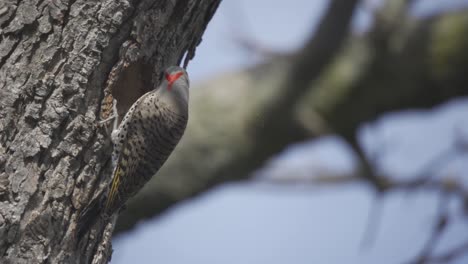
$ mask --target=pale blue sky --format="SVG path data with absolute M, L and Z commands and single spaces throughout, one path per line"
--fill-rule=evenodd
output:
M 341 187 L 316 188 L 309 186 L 275 187 L 258 180 L 254 183 L 231 184 L 220 187 L 175 207 L 159 218 L 141 224 L 132 232 L 115 238 L 112 264 L 134 263 L 197 264 L 252 264 L 367 263 L 400 263 L 418 252 L 432 227 L 437 198 L 434 194 L 416 193 L 409 195 L 393 194 L 384 199 L 382 221 L 373 245 L 363 250 L 360 246 L 373 196 L 367 187 L 357 185 Z M 247 37 L 267 47 L 285 51 L 295 49 L 301 45 L 313 28 L 323 10 L 325 0 L 296 0 L 282 1 L 260 0 L 224 0 L 208 28 L 194 60 L 188 69 L 193 81 L 201 80 L 220 73 L 249 65 L 261 59 L 239 48 L 235 36 Z M 438 153 L 449 148 L 453 142 L 454 129 L 460 127 L 468 134 L 468 108 L 466 100 L 462 103 L 443 106 L 435 111 L 394 114 L 366 126 L 362 131 L 362 140 L 368 151 L 385 150 L 380 157 L 381 169 L 403 177 L 414 174 Z M 282 177 L 292 170 L 297 174 L 309 175 L 314 169 L 329 168 L 343 171 L 352 167 L 352 157 L 347 148 L 336 138 L 331 137 L 322 140 L 288 148 L 281 156 L 274 159 L 259 173 L 260 177 Z M 458 219 L 449 231 L 442 246 L 447 246 L 468 238 L 468 224 Z M 468 157 L 461 157 L 443 168 L 443 172 L 467 177 Z M 425 5 L 415 10 L 417 14 L 433 12 L 441 0 L 425 0 Z M 361 13 L 355 24 L 362 28 L 370 19 Z M 468 1 L 452 0 L 443 1 L 465 5 Z M 468 257 L 456 263 L 468 263 Z M 461 206 L 454 202 L 453 207 Z

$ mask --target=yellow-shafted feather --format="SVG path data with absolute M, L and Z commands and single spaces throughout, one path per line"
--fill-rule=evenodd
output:
M 110 190 L 109 191 L 106 203 L 106 209 L 109 209 L 113 202 L 117 193 L 118 193 L 118 189 L 120 184 L 120 178 L 122 174 L 121 166 L 117 165 L 112 181 Z

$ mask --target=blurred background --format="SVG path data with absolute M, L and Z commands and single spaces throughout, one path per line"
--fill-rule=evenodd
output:
M 349 143 L 338 134 L 332 133 L 292 143 L 259 165 L 241 180 L 216 185 L 190 199 L 184 199 L 151 219 L 139 222 L 130 230 L 118 234 L 114 240 L 113 264 L 130 263 L 269 263 L 416 263 L 429 256 L 452 254 L 457 256 L 426 263 L 468 263 L 468 218 L 460 195 L 448 194 L 436 188 L 400 188 L 382 193 L 376 191 L 374 187 L 350 176 L 350 180 L 345 176 L 353 174 L 361 161 Z M 299 52 L 317 28 L 329 4 L 328 0 L 299 0 L 281 1 L 259 0 L 223 0 L 209 26 L 188 69 L 194 93 L 214 80 L 215 86 L 232 85 L 233 72 L 255 71 L 256 67 L 276 56 L 287 56 Z M 421 175 L 437 180 L 468 187 L 468 98 L 457 96 L 428 107 L 420 108 L 404 107 L 378 115 L 375 119 L 360 124 L 355 135 L 359 144 L 376 171 L 398 180 L 412 179 Z M 408 8 L 408 15 L 415 20 L 423 20 L 468 8 L 468 0 L 425 0 L 412 2 Z M 375 24 L 377 14 L 382 16 L 383 1 L 362 1 L 353 17 L 351 33 L 355 36 L 367 36 Z M 317 176 L 334 179 L 330 181 L 315 181 Z M 218 123 L 229 122 L 227 118 L 217 120 Z M 192 140 L 189 129 L 184 136 Z

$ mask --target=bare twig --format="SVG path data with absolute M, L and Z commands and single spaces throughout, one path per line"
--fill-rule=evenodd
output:
M 428 263 L 439 264 L 446 263 L 450 263 L 454 260 L 458 258 L 468 254 L 468 240 L 460 245 L 450 250 L 443 254 L 429 258 L 427 261 Z
M 338 174 L 330 172 L 323 172 L 316 174 L 312 177 L 300 177 L 288 176 L 272 178 L 260 178 L 259 181 L 277 184 L 284 184 L 288 185 L 301 184 L 325 185 L 349 184 L 358 182 L 360 179 L 357 175 L 351 174 Z
M 359 175 L 374 187 L 376 191 L 380 192 L 384 192 L 387 188 L 389 184 L 388 178 L 382 177 L 377 175 L 374 168 L 373 164 L 369 160 L 361 146 L 359 144 L 356 135 L 351 138 L 345 138 L 354 151 L 357 157 L 360 166 L 360 170 Z
M 250 23 L 247 15 L 242 7 L 242 2 L 238 1 L 231 1 L 230 4 L 229 12 L 227 12 L 227 17 L 228 25 L 229 29 L 227 38 L 233 39 L 233 42 L 238 45 L 244 50 L 255 55 L 271 59 L 272 58 L 278 56 L 284 55 L 284 54 L 259 42 L 254 36 L 255 36 L 250 29 L 256 25 L 251 23 Z
M 376 199 L 374 199 L 370 208 L 367 221 L 366 228 L 361 241 L 361 248 L 363 249 L 369 247 L 374 241 L 377 236 L 377 232 L 378 232 L 381 221 L 382 210 L 384 203 L 381 202 L 384 197 L 382 193 L 376 193 Z
M 411 264 L 422 264 L 427 263 L 427 261 L 430 257 L 432 252 L 439 242 L 444 230 L 447 225 L 448 219 L 447 207 L 448 201 L 447 202 L 448 196 L 447 194 L 441 194 L 438 206 L 437 215 L 437 219 L 431 234 L 423 248 L 418 256 L 413 260 L 408 263 Z

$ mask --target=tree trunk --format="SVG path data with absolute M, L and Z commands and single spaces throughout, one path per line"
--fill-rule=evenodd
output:
M 25 1 L 6 0 L 0 3 L 0 247 L 0 263 L 107 263 L 111 254 L 110 239 L 114 223 L 97 223 L 88 237 L 78 245 L 76 238 L 76 221 L 80 210 L 110 181 L 110 157 L 111 149 L 106 131 L 97 125 L 97 121 L 108 113 L 104 96 L 111 92 L 119 102 L 119 112 L 124 113 L 130 104 L 143 93 L 157 86 L 160 74 L 167 66 L 179 64 L 185 54 L 185 65 L 193 58 L 195 50 L 208 23 L 219 4 L 219 0 L 121 0 L 91 1 L 87 0 Z

